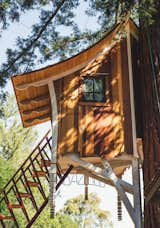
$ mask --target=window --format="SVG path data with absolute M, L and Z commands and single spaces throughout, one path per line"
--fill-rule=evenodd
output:
M 104 78 L 100 77 L 84 77 L 82 84 L 82 99 L 83 101 L 94 102 L 104 102 L 105 100 L 105 82 Z

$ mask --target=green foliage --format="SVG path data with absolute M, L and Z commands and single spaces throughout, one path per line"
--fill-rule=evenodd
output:
M 63 0 L 59 1 L 39 0 L 36 1 L 32 0 L 26 0 L 22 1 L 16 0 L 5 0 L 0 3 L 0 24 L 3 29 L 8 27 L 14 21 L 20 20 L 21 16 L 31 10 L 37 10 L 39 13 L 39 22 L 33 25 L 31 33 L 26 38 L 20 37 L 17 38 L 16 49 L 8 49 L 6 53 L 7 55 L 7 62 L 2 64 L 1 70 L 0 85 L 4 86 L 7 80 L 10 75 L 17 74 L 33 70 L 42 63 L 47 63 L 48 60 L 57 61 L 65 59 L 77 53 L 95 42 L 103 36 L 106 31 L 115 23 L 125 19 L 126 15 L 131 16 L 138 21 L 139 17 L 144 18 L 148 23 L 152 23 L 157 12 L 156 8 L 159 1 L 151 0 L 143 0 L 139 1 L 131 0 L 127 1 L 113 0 L 85 0 L 89 6 L 86 10 L 87 15 L 93 17 L 98 17 L 97 21 L 100 26 L 97 31 L 91 30 L 81 31 L 75 21 L 75 11 L 80 5 L 83 2 L 79 0 Z M 65 35 L 60 34 L 61 29 L 66 29 L 70 32 Z
M 7 95 L 0 98 L 0 104 L 0 190 L 3 188 L 14 174 L 21 164 L 32 150 L 33 142 L 35 142 L 37 134 L 33 129 L 24 129 L 21 124 L 19 119 L 17 106 L 14 96 Z M 22 217 L 21 210 L 17 210 L 15 213 L 22 227 L 24 227 L 25 219 Z M 4 202 L 0 206 L 0 212 L 3 214 L 7 214 L 9 213 Z M 14 203 L 15 197 L 13 192 L 10 195 L 10 201 Z M 10 228 L 14 227 L 10 221 L 6 222 Z M 4 195 L 2 194 L 0 198 Z M 21 191 L 21 186 L 20 189 Z
M 15 1 L 15 4 L 19 4 L 18 9 L 18 14 L 25 12 L 29 9 L 37 8 L 39 2 L 39 22 L 37 24 L 33 25 L 31 33 L 26 38 L 18 37 L 16 44 L 16 50 L 8 49 L 6 53 L 7 55 L 7 63 L 2 64 L 1 73 L 2 77 L 0 79 L 0 85 L 4 86 L 7 79 L 10 75 L 16 74 L 32 70 L 35 65 L 43 62 L 46 58 L 49 59 L 52 55 L 52 59 L 57 58 L 57 56 L 63 57 L 66 50 L 59 44 L 59 40 L 63 39 L 57 29 L 57 27 L 61 26 L 70 28 L 73 34 L 78 32 L 76 31 L 80 31 L 74 22 L 74 15 L 73 11 L 79 4 L 78 0 L 63 0 L 59 1 L 30 1 L 30 5 L 24 4 L 21 6 L 20 1 Z M 59 50 L 51 48 L 53 41 L 57 43 L 56 47 L 60 46 L 62 48 Z M 3 17 L 7 18 L 8 13 Z M 55 55 L 53 57 L 52 54 L 54 51 Z M 48 52 L 47 48 L 52 50 Z M 40 7 L 45 5 L 45 7 L 40 8 Z M 43 54 L 46 54 L 44 59 Z M 4 8 L 4 15 L 6 10 Z M 10 10 L 11 4 L 9 8 Z M 58 54 L 61 53 L 61 55 Z
M 8 28 L 9 25 L 15 21 L 19 21 L 21 15 L 27 11 L 30 10 L 37 9 L 37 10 L 44 6 L 48 5 L 50 1 L 48 0 L 35 0 L 37 1 L 31 0 L 21 0 L 23 1 L 15 0 L 4 0 L 0 1 L 0 24 L 2 29 L 4 29 Z
M 24 129 L 21 124 L 20 122 L 16 101 L 14 96 L 7 95 L 0 98 L 0 177 L 1 175 L 0 187 L 4 186 L 11 176 L 15 170 L 15 166 L 17 168 L 18 163 L 21 163 L 25 158 L 31 150 L 33 143 L 36 140 L 37 134 L 32 128 Z
M 20 122 L 18 114 L 18 111 L 16 103 L 15 98 L 14 96 L 7 96 L 6 99 L 1 100 L 0 111 L 1 115 L 0 120 L 0 156 L 6 159 L 7 160 L 12 159 L 12 162 L 16 161 L 16 165 L 19 163 L 21 163 L 31 150 L 35 141 L 37 134 L 32 128 L 28 128 L 24 129 Z
M 14 167 L 8 162 L 6 162 L 6 160 L 4 158 L 0 157 L 0 189 L 2 189 L 10 179 L 13 174 L 16 170 L 15 167 Z
M 98 227 L 112 227 L 112 224 L 110 220 L 109 222 L 109 212 L 103 210 L 99 208 L 100 204 L 100 200 L 98 196 L 96 194 L 92 193 L 90 194 L 89 195 L 88 200 L 86 200 L 84 199 L 84 195 L 81 195 L 75 198 L 69 200 L 65 203 L 64 208 L 62 211 L 64 213 L 70 216 L 73 220 L 77 221 L 80 227 L 85 227 L 89 228 Z
M 109 212 L 103 210 L 99 208 L 100 202 L 100 200 L 96 194 L 91 193 L 90 195 L 89 193 L 89 198 L 86 202 L 84 199 L 84 195 L 81 195 L 77 197 L 67 200 L 64 206 L 65 207 L 58 212 L 57 211 L 55 218 L 52 220 L 50 220 L 49 215 L 50 215 L 49 210 L 49 206 L 47 206 L 39 217 L 36 221 L 33 226 L 35 228 L 49 227 L 50 228 L 84 228 L 82 227 L 88 228 L 92 228 L 97 227 L 102 228 L 106 228 L 112 227 L 112 223 L 109 219 Z
M 141 0 L 139 5 L 138 10 L 140 18 L 144 21 L 144 23 L 152 24 L 154 21 L 154 17 L 158 12 L 157 13 L 157 8 L 156 6 L 158 1 L 152 0 Z
M 54 219 L 50 219 L 50 209 L 48 205 L 43 211 L 41 214 L 38 218 L 33 225 L 33 228 L 43 228 L 47 227 L 52 228 L 77 228 L 79 227 L 77 222 L 73 221 L 71 217 L 68 215 L 64 213 L 59 212 L 56 214 Z
M 15 101 L 13 96 L 8 96 L 5 98 L 1 99 L 0 112 L 1 110 L 0 129 L 0 188 L 3 188 L 4 186 L 9 180 L 16 170 L 18 165 L 19 161 L 24 161 L 24 156 L 26 156 L 31 152 L 31 148 L 32 142 L 35 138 L 36 134 L 32 129 L 23 129 L 18 119 L 17 113 L 17 109 Z M 63 209 L 58 212 L 53 220 L 50 219 L 49 206 L 44 210 L 34 224 L 33 227 L 38 228 L 44 227 L 57 228 L 72 228 L 85 227 L 89 228 L 100 227 L 111 227 L 111 223 L 109 220 L 109 213 L 99 208 L 100 200 L 97 195 L 93 194 L 89 194 L 89 199 L 85 202 L 83 194 L 77 197 L 69 200 L 65 203 L 64 209 Z M 29 199 L 25 199 L 24 203 L 31 218 L 32 217 L 35 209 Z M 25 219 L 22 215 L 22 210 L 16 210 L 15 214 L 21 227 L 25 227 Z M 36 201 L 40 206 L 44 198 L 38 198 L 37 189 L 33 189 L 33 193 L 36 197 Z M 1 204 L 0 211 L 1 212 L 8 214 L 5 204 Z M 15 198 L 14 193 L 10 195 L 10 201 L 14 202 Z M 8 221 L 8 227 L 12 227 L 12 221 Z M 47 186 L 44 181 L 43 188 L 47 190 Z M 21 192 L 23 186 L 18 186 Z

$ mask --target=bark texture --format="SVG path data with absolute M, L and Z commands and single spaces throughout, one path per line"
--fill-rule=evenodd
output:
M 155 1 L 157 11 L 154 16 L 154 23 L 148 26 L 148 30 L 144 22 L 145 21 L 141 21 L 140 40 L 140 57 L 141 75 L 142 95 L 143 125 L 143 136 L 144 158 L 144 190 L 150 182 L 158 166 L 160 167 L 160 114 L 158 108 L 158 97 L 160 101 L 160 5 L 159 1 Z M 144 228 L 156 228 L 160 227 L 160 200 L 153 198 L 147 206 L 145 206 L 144 213 Z

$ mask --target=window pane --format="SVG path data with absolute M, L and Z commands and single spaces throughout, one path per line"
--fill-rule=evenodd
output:
M 93 99 L 93 93 L 83 93 L 83 99 L 86 101 L 93 101 L 94 97 Z
M 93 79 L 86 78 L 88 79 L 84 79 L 83 84 L 83 92 L 93 92 Z
M 103 92 L 101 93 L 94 93 L 94 100 L 100 102 L 104 101 L 104 96 Z
M 102 92 L 103 90 L 103 84 L 104 84 L 102 79 L 94 79 L 94 92 Z

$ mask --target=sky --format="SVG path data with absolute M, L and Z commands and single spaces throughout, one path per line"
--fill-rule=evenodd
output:
M 117 194 L 115 188 L 107 185 L 102 185 L 101 187 L 95 186 L 89 186 L 89 192 L 96 192 L 101 199 L 101 208 L 105 210 L 110 211 L 111 215 L 111 219 L 113 222 L 115 228 L 129 228 L 127 227 L 133 228 L 134 226 L 126 210 L 123 205 L 123 214 L 122 218 L 123 218 L 122 222 L 117 222 Z M 0 65 L 5 59 L 5 52 L 6 48 L 15 48 L 15 39 L 17 35 L 22 36 L 26 36 L 31 30 L 31 25 L 38 20 L 38 13 L 35 11 L 31 11 L 26 15 L 24 15 L 19 23 L 15 23 L 5 32 L 4 32 L 0 38 Z M 74 197 L 80 194 L 84 194 L 84 186 L 74 183 L 70 185 L 66 184 L 60 188 L 60 194 L 57 195 L 56 202 L 56 209 L 58 210 L 63 207 L 66 200 L 70 197 Z M 76 21 L 78 22 L 81 29 L 93 27 L 97 26 L 95 18 L 88 18 L 84 13 L 85 8 L 86 6 L 84 2 L 77 11 Z M 37 128 L 42 130 L 40 132 L 41 137 L 43 137 L 43 133 L 50 127 L 50 123 L 42 124 Z M 131 168 L 124 173 L 124 179 L 129 182 L 131 181 Z M 12 88 L 11 81 L 9 80 L 5 89 L 12 94 L 14 93 Z M 67 31 L 63 29 L 61 32 L 65 34 Z

